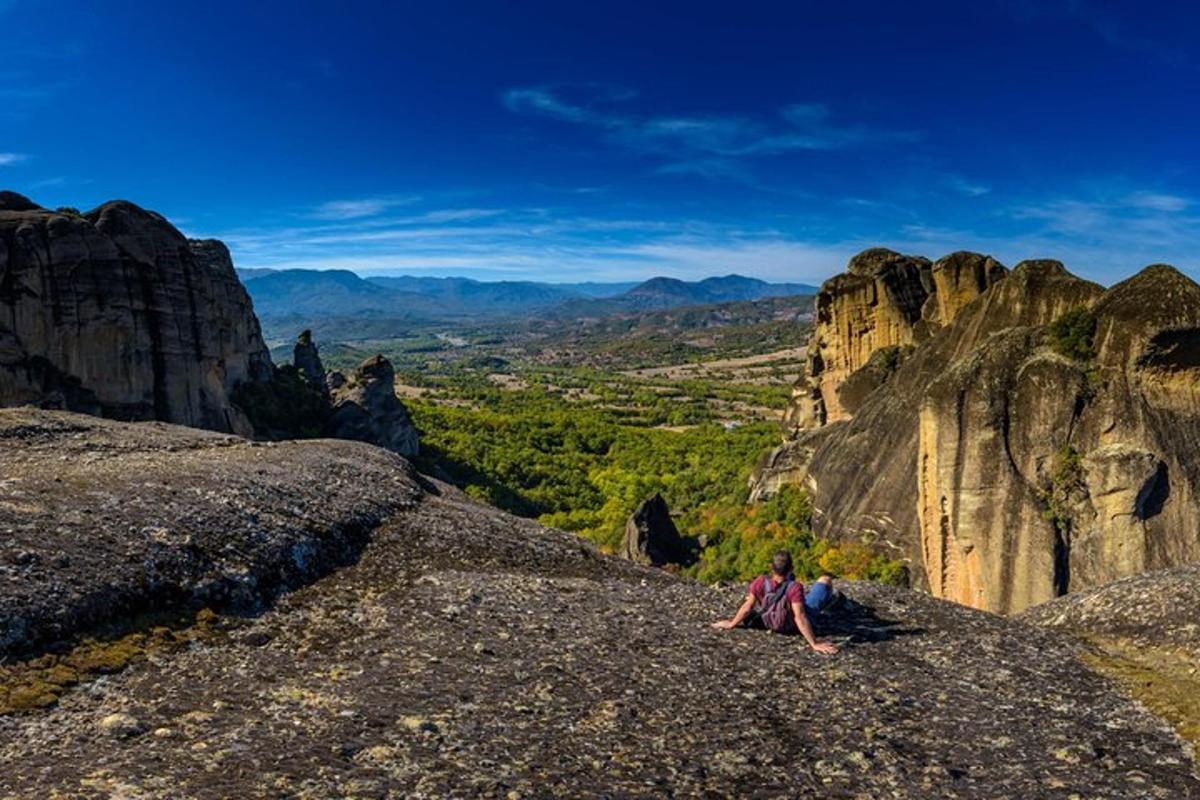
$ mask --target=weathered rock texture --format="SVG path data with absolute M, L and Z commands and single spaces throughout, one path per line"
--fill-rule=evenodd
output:
M 668 564 L 680 564 L 694 561 L 696 554 L 694 544 L 681 536 L 671 517 L 669 508 L 661 495 L 656 494 L 639 504 L 627 521 L 620 551 L 622 557 L 641 564 L 660 566 Z
M 1098 585 L 1125 575 L 1200 559 L 1200 514 L 1195 514 L 1200 478 L 1200 287 L 1170 267 L 1155 266 L 1108 290 L 1070 275 L 1057 261 L 1029 261 L 964 305 L 954 301 L 955 317 L 897 359 L 892 371 L 868 377 L 853 418 L 801 431 L 758 468 L 753 496 L 762 497 L 784 482 L 802 482 L 812 494 L 817 532 L 835 538 L 865 535 L 910 561 L 916 582 L 940 596 L 990 610 L 1015 611 L 1072 590 Z M 1048 347 L 1048 325 L 1075 307 L 1090 307 L 1096 319 L 1095 356 L 1079 362 Z M 956 255 L 938 262 L 978 262 L 975 277 L 1000 274 L 979 256 Z M 972 277 L 967 283 L 980 287 L 987 281 Z M 853 387 L 857 372 L 842 383 Z
M 401 506 L 377 528 L 351 564 L 289 595 L 258 616 L 220 620 L 221 635 L 201 639 L 64 694 L 52 710 L 0 719 L 0 798 L 55 797 L 211 798 L 220 797 L 562 797 L 1165 798 L 1200 798 L 1191 752 L 1167 726 L 1080 663 L 1078 646 L 1053 633 L 904 590 L 863 584 L 842 585 L 851 601 L 822 627 L 845 645 L 837 657 L 824 658 L 800 646 L 796 638 L 708 627 L 742 600 L 744 586 L 716 590 L 600 554 L 579 539 L 473 503 L 443 488 Z M 157 472 L 217 460 L 236 473 L 238 505 L 252 489 L 256 516 L 301 525 L 323 506 L 302 501 L 332 446 L 355 454 L 336 468 L 353 471 L 363 455 L 375 453 L 374 476 L 345 472 L 328 502 L 391 474 L 406 499 L 413 487 L 399 460 L 376 449 L 327 442 L 267 448 L 163 426 L 125 426 L 72 417 L 42 417 L 3 428 L 37 427 L 30 445 L 43 453 L 85 454 L 96 429 L 108 441 L 70 475 L 106 492 L 105 519 L 86 521 L 96 503 L 59 501 L 47 507 L 29 552 L 46 560 L 90 534 L 104 564 L 127 562 L 125 538 L 101 535 L 109 529 L 140 531 L 151 503 L 176 504 L 175 512 L 222 514 L 226 551 L 256 553 L 260 528 L 222 508 L 225 486 L 191 500 L 183 481 L 112 481 L 116 464 L 152 458 Z M 296 481 L 258 456 L 286 450 L 314 473 Z M 55 420 L 88 430 L 45 430 Z M 109 580 L 117 587 L 134 578 L 120 572 Z M 21 587 L 11 581 L 0 584 L 1 597 Z M 160 551 L 136 549 L 138 563 Z M 20 502 L 46 503 L 40 491 Z
M 332 408 L 327 428 L 328 434 L 333 437 L 368 442 L 407 456 L 416 456 L 419 446 L 418 433 L 406 408 L 396 395 L 394 369 L 389 361 L 380 354 L 365 360 L 349 377 L 343 378 L 338 372 L 330 384 Z
M 1142 573 L 1063 597 L 1029 608 L 1019 616 L 1029 623 L 1060 630 L 1069 634 L 1117 637 L 1147 646 L 1169 646 L 1186 651 L 1194 658 L 1200 658 L 1200 566 L 1192 565 Z
M 22 408 L 0 410 L 0 638 L 0 658 L 63 638 L 119 615 L 177 603 L 250 604 L 326 571 L 362 547 L 371 528 L 386 516 L 414 502 L 420 490 L 406 461 L 380 449 L 348 442 L 253 443 L 237 437 L 156 423 L 124 424 L 83 415 Z
M 293 365 L 309 384 L 324 396 L 328 397 L 328 389 L 326 381 L 326 372 L 320 357 L 318 349 L 312 338 L 311 331 L 306 329 L 300 333 L 294 346 L 293 353 Z
M 84 215 L 48 211 L 13 193 L 0 193 L 0 405 L 37 404 L 129 420 L 153 419 L 216 430 L 250 434 L 249 423 L 229 399 L 239 382 L 270 380 L 272 365 L 248 296 L 238 281 L 225 246 L 215 241 L 191 242 L 159 215 L 123 201 L 109 202 Z
M 1004 267 L 989 257 L 963 252 L 953 254 L 932 264 L 923 257 L 906 256 L 880 247 L 862 252 L 851 259 L 846 272 L 823 283 L 817 298 L 815 327 L 808 348 L 807 373 L 793 390 L 793 402 L 785 419 L 785 428 L 795 432 L 850 418 L 862 396 L 862 387 L 847 386 L 847 381 L 881 351 L 906 347 L 925 341 L 936 328 L 952 321 L 960 309 L 1006 274 Z

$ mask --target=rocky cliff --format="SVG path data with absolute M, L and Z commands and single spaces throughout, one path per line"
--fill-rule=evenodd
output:
M 247 294 L 236 277 L 227 249 L 218 241 L 191 242 L 159 215 L 123 201 L 109 202 L 83 215 L 46 210 L 12 192 L 0 192 L 0 405 L 38 404 L 129 420 L 154 419 L 221 431 L 251 432 L 246 418 L 229 400 L 238 384 L 269 380 L 272 366 Z
M 1 551 L 0 620 L 20 620 L 25 643 L 62 639 L 0 665 L 0 700 L 23 709 L 0 717 L 0 798 L 431 797 L 737 797 L 1200 798 L 1191 751 L 1170 728 L 1089 668 L 1081 646 L 1055 633 L 909 591 L 865 584 L 842 584 L 849 603 L 820 624 L 844 649 L 831 659 L 800 648 L 794 638 L 708 627 L 742 600 L 744 587 L 710 588 L 601 554 L 574 536 L 503 514 L 415 476 L 400 457 L 363 444 L 327 441 L 268 445 L 156 423 L 123 424 L 77 415 L 23 409 L 0 412 L 0 473 L 5 476 L 0 525 L 18 533 Z M 138 597 L 154 597 L 156 609 L 211 603 L 186 626 L 134 615 Z M 72 636 L 104 614 L 128 626 L 120 639 Z M 257 590 L 308 583 L 264 608 Z
M 395 394 L 395 369 L 385 357 L 377 355 L 365 360 L 348 377 L 336 372 L 330 373 L 328 381 L 331 410 L 326 426 L 328 435 L 338 438 L 369 442 L 409 457 L 417 455 L 419 447 L 418 433 L 407 409 Z
M 867 386 L 852 418 L 790 429 L 788 442 L 759 466 L 753 494 L 761 498 L 783 482 L 802 482 L 812 494 L 818 531 L 833 538 L 863 536 L 909 560 L 916 583 L 937 595 L 990 610 L 1015 611 L 1061 594 L 1153 568 L 1200 559 L 1200 518 L 1194 512 L 1200 481 L 1200 413 L 1196 410 L 1200 363 L 1200 287 L 1170 267 L 1155 266 L 1108 290 L 1070 275 L 1057 261 L 1025 261 L 1006 278 L 993 266 L 971 269 L 968 283 L 983 291 L 971 301 L 952 301 L 953 316 L 867 381 L 859 376 L 873 368 L 868 360 L 832 391 L 861 382 Z M 957 254 L 951 259 L 984 265 L 984 257 Z
M 817 295 L 815 327 L 807 351 L 807 372 L 793 390 L 793 402 L 784 423 L 792 433 L 849 418 L 863 397 L 881 381 L 900 350 L 926 340 L 937 327 L 951 322 L 960 309 L 1007 273 L 1004 267 L 989 257 L 959 252 L 933 263 L 922 257 L 906 256 L 880 247 L 862 252 L 850 260 L 846 272 L 825 282 Z M 875 366 L 870 372 L 860 373 L 869 363 Z M 890 350 L 882 363 L 878 356 Z M 859 372 L 856 384 L 849 380 Z

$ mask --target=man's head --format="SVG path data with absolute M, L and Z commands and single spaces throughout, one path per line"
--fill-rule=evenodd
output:
M 793 568 L 791 555 L 789 551 L 785 549 L 779 549 L 773 556 L 771 569 L 774 575 L 783 578 L 790 576 Z

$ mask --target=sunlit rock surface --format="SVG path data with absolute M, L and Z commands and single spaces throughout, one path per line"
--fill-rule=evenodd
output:
M 47 412 L 7 412 L 0 427 L 6 468 L 5 528 L 30 524 L 15 553 L 5 550 L 5 611 L 24 609 L 31 629 L 54 623 L 71 594 L 52 587 L 90 578 L 115 591 L 144 584 L 157 562 L 207 553 L 215 573 L 280 574 L 307 584 L 258 614 L 219 616 L 184 646 L 152 652 L 123 670 L 70 689 L 50 709 L 0 718 L 0 797 L 584 797 L 713 796 L 1180 798 L 1200 796 L 1190 751 L 1170 728 L 1081 663 L 1079 646 L 1055 634 L 903 589 L 842 583 L 850 602 L 821 626 L 845 646 L 835 658 L 813 654 L 795 638 L 709 627 L 742 599 L 745 587 L 710 588 L 601 554 L 576 537 L 501 513 L 415 476 L 400 457 L 374 447 L 327 441 L 259 447 L 228 437 L 155 424 L 127 425 Z M 312 572 L 290 574 L 297 541 L 326 542 L 304 557 Z M 66 456 L 61 486 L 31 468 Z M 367 535 L 338 538 L 336 528 L 357 518 Z M 183 602 L 188 595 L 164 595 L 161 602 Z
M 884 364 L 867 362 L 840 383 L 855 390 L 852 418 L 816 429 L 797 426 L 788 443 L 761 464 L 753 480 L 752 497 L 763 498 L 784 482 L 805 485 L 812 494 L 817 532 L 835 539 L 864 537 L 886 551 L 909 560 L 915 583 L 936 595 L 986 609 L 1009 612 L 1137 572 L 1200 560 L 1200 514 L 1196 514 L 1200 473 L 1200 286 L 1170 267 L 1154 266 L 1107 290 L 1069 274 L 1057 261 L 1028 261 L 957 310 L 953 320 Z M 1095 320 L 1093 353 L 1082 359 L 1060 355 L 1049 342 L 1049 325 L 1074 308 L 1090 308 Z
M 251 434 L 249 422 L 229 399 L 238 383 L 269 381 L 272 367 L 251 303 L 235 273 L 226 248 L 219 241 L 189 241 L 161 216 L 124 201 L 108 202 L 85 214 L 46 210 L 19 195 L 0 192 L 0 405 L 36 404 L 129 420 L 152 419 L 221 431 Z

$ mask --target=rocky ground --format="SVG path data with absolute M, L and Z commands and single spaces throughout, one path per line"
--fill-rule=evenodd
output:
M 1087 665 L 1121 683 L 1130 694 L 1172 724 L 1194 745 L 1200 745 L 1200 623 L 1200 566 L 1186 566 L 1144 573 L 1086 591 L 1070 594 L 1032 608 L 1020 615 L 1023 620 L 1079 638 L 1085 645 L 1083 656 Z
M 346 442 L 251 443 L 241 438 L 157 423 L 124 424 L 82 415 L 17 408 L 0 410 L 0 658 L 54 643 L 90 626 L 166 604 L 252 605 L 282 589 L 311 579 L 360 551 L 371 529 L 389 515 L 414 504 L 421 491 L 406 461 L 377 448 Z
M 1029 622 L 1066 631 L 1123 638 L 1143 645 L 1176 647 L 1200 658 L 1200 566 L 1184 566 L 1149 572 L 1119 580 L 1103 586 L 1067 595 L 1027 610 L 1020 616 Z
M 853 601 L 824 626 L 845 648 L 835 657 L 805 651 L 796 639 L 758 632 L 713 630 L 708 623 L 734 609 L 743 588 L 713 589 L 600 555 L 577 539 L 475 504 L 452 490 L 429 485 L 414 503 L 397 504 L 350 564 L 283 596 L 262 614 L 206 618 L 204 636 L 176 631 L 177 647 L 153 649 L 122 671 L 84 680 L 49 709 L 0 717 L 0 798 L 776 797 L 899 798 L 1175 798 L 1200 797 L 1190 750 L 1164 723 L 1080 662 L 1081 647 L 1055 633 L 906 591 L 860 583 L 842 586 Z M 350 480 L 329 490 L 331 504 L 367 490 Z M 416 493 L 407 472 L 397 466 L 393 479 Z

